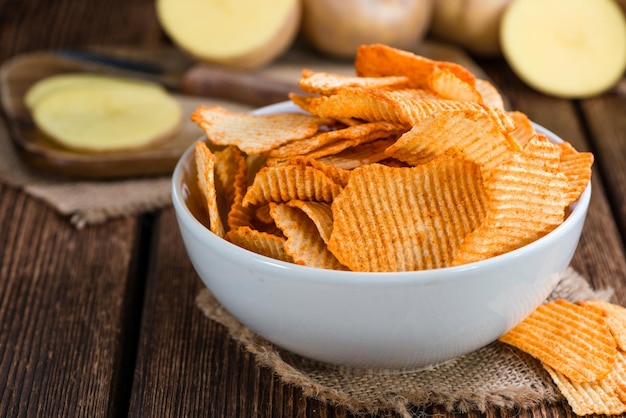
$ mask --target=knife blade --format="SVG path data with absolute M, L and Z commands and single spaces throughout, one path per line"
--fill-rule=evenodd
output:
M 296 81 L 290 82 L 258 74 L 252 71 L 236 70 L 204 63 L 192 63 L 188 68 L 170 68 L 162 63 L 140 59 L 130 58 L 109 53 L 83 50 L 73 50 L 61 49 L 51 52 L 55 55 L 63 59 L 81 62 L 89 68 L 152 81 L 160 84 L 172 91 L 188 95 L 218 98 L 256 106 L 263 106 L 287 100 L 290 92 L 300 92 Z

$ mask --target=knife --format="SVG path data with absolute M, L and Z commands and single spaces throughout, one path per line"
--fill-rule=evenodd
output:
M 257 74 L 252 71 L 237 70 L 204 63 L 192 63 L 188 68 L 175 68 L 152 61 L 136 59 L 103 52 L 61 49 L 52 51 L 54 55 L 66 60 L 82 63 L 89 69 L 95 69 L 99 71 L 108 71 L 119 74 L 156 82 L 172 91 L 188 95 L 218 98 L 256 106 L 263 106 L 287 100 L 290 92 L 301 92 L 297 82 L 290 82 Z

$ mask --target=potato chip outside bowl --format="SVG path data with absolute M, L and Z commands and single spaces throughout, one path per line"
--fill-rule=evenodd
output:
M 181 157 L 174 171 L 172 183 L 172 199 L 183 240 L 191 261 L 200 278 L 226 310 L 257 334 L 278 346 L 305 357 L 334 365 L 354 368 L 415 370 L 464 355 L 490 343 L 519 323 L 547 298 L 570 263 L 579 241 L 590 200 L 591 184 L 573 205 L 566 220 L 549 234 L 524 247 L 490 259 L 460 266 L 431 270 L 394 273 L 367 273 L 327 270 L 302 266 L 271 259 L 236 246 L 213 234 L 201 220 L 201 210 L 194 198 L 196 177 L 192 146 Z M 296 110 L 292 103 L 284 102 L 257 110 L 259 114 Z M 558 143 L 561 139 L 542 127 L 536 129 Z

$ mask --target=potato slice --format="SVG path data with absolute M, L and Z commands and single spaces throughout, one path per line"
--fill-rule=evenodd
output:
M 202 61 L 214 62 L 232 67 L 246 69 L 256 68 L 268 63 L 287 49 L 295 38 L 299 29 L 302 6 L 300 0 L 274 0 L 262 1 L 250 0 L 231 2 L 196 0 L 157 0 L 156 5 L 157 16 L 164 30 L 179 47 Z
M 166 90 L 157 84 L 131 79 L 83 74 L 77 74 L 49 78 L 34 86 L 26 93 L 25 101 L 32 106 L 32 117 L 37 127 L 54 141 L 69 149 L 92 152 L 113 151 L 143 147 L 171 135 L 179 128 L 182 118 L 181 106 Z
M 576 98 L 595 95 L 613 86 L 621 76 L 626 68 L 626 20 L 615 2 L 611 0 L 513 0 L 506 9 L 502 19 L 500 36 L 503 53 L 512 68 L 527 84 L 541 92 L 561 97 Z

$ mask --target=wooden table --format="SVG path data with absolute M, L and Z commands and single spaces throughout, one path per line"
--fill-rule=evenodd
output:
M 306 396 L 297 388 L 283 385 L 272 372 L 259 366 L 241 347 L 228 338 L 224 327 L 206 319 L 193 301 L 202 287 L 185 253 L 171 208 L 79 230 L 43 203 L 14 188 L 0 184 L 0 417 L 94 417 L 117 416 L 150 417 L 348 417 L 349 412 Z M 624 251 L 626 224 L 626 96 L 611 93 L 585 100 L 561 100 L 536 93 L 520 82 L 501 59 L 477 59 L 482 67 L 502 90 L 513 107 L 570 141 L 580 150 L 591 150 L 596 156 L 591 207 L 573 266 L 597 288 L 609 286 L 615 289 L 615 302 L 626 304 L 626 259 Z M 127 0 L 83 2 L 67 0 L 54 1 L 0 0 L 0 62 L 18 53 L 49 47 L 64 47 L 133 45 L 151 48 L 167 43 L 156 22 L 152 0 Z M 488 416 L 514 417 L 539 416 L 573 416 L 568 406 L 543 405 L 527 411 L 489 410 Z M 432 405 L 425 412 L 446 415 L 442 409 Z M 7 138 L 4 126 L 0 124 L 0 140 Z

